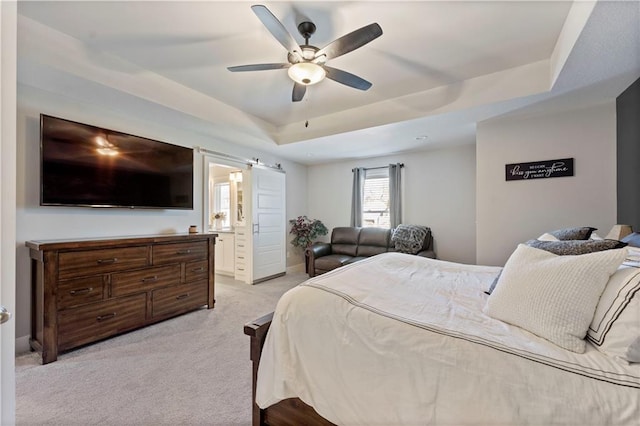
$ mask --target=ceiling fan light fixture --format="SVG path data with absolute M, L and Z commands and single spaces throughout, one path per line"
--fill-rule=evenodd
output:
M 317 83 L 324 79 L 326 75 L 326 71 L 319 65 L 312 62 L 301 62 L 292 65 L 288 70 L 288 74 L 291 79 L 300 84 L 307 85 L 312 85 Z

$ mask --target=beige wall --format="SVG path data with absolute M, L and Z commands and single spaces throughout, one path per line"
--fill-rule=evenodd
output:
M 594 226 L 602 236 L 606 235 L 616 220 L 616 121 L 615 100 L 606 103 L 574 110 L 548 110 L 521 116 L 505 117 L 479 123 L 477 130 L 477 171 L 476 248 L 478 264 L 503 265 L 518 244 L 552 230 L 572 226 Z M 505 181 L 505 164 L 574 157 L 575 173 L 574 177 L 566 177 L 525 181 Z
M 309 215 L 316 219 L 322 220 L 329 229 L 338 226 L 350 226 L 352 167 L 375 167 L 400 162 L 405 164 L 403 171 L 403 211 L 404 215 L 403 223 L 419 224 L 431 227 L 433 233 L 438 259 L 467 263 L 475 263 L 475 148 L 472 140 L 468 145 L 422 152 L 341 162 L 308 167 L 308 197 Z

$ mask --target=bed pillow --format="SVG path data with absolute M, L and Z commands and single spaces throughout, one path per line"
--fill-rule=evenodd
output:
M 536 238 L 541 241 L 559 241 L 559 239 L 549 233 L 545 233 L 540 236 L 540 237 Z
M 636 247 L 640 247 L 640 233 L 638 232 L 634 232 L 622 238 L 621 241 L 627 243 L 631 246 Z
M 589 227 L 575 227 L 571 228 L 566 228 L 553 231 L 548 233 L 560 240 L 585 240 L 589 239 L 593 231 L 597 230 L 597 228 Z
M 640 362 L 640 268 L 623 265 L 612 275 L 601 296 L 596 309 L 595 314 L 587 333 L 587 339 L 600 351 L 610 356 L 629 362 Z
M 585 338 L 601 294 L 610 277 L 617 269 L 626 257 L 626 249 L 609 250 L 576 256 L 560 256 L 521 243 L 506 262 L 497 285 L 487 301 L 483 312 L 496 319 L 518 326 L 552 342 L 561 347 L 574 352 L 583 353 L 586 347 Z
M 558 255 L 578 255 L 613 249 L 617 249 L 625 247 L 628 244 L 615 240 L 572 240 L 550 241 L 531 240 L 526 242 L 527 245 L 533 247 L 548 251 Z
M 626 244 L 616 240 L 569 240 L 561 241 L 556 239 L 549 234 L 544 234 L 536 240 L 531 240 L 525 243 L 529 246 L 548 251 L 557 255 L 578 255 L 596 252 L 605 250 L 621 248 L 626 246 Z M 489 288 L 485 293 L 490 295 L 497 285 L 500 277 L 500 273 L 494 280 Z
M 400 224 L 394 231 L 392 237 L 392 241 L 395 245 L 396 251 L 404 253 L 416 254 L 423 249 L 424 241 L 429 231 L 428 227 L 415 225 L 406 225 Z

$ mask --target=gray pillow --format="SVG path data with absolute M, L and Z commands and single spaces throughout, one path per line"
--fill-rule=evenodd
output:
M 559 240 L 588 240 L 590 237 L 593 231 L 597 230 L 597 228 L 589 227 L 575 227 L 571 228 L 566 228 L 553 231 L 548 233 L 554 236 Z
M 525 245 L 547 251 L 557 255 L 579 255 L 612 249 L 624 248 L 627 244 L 623 242 L 615 240 L 577 240 L 555 241 L 529 240 Z M 501 275 L 502 271 L 494 280 L 489 288 L 485 293 L 490 295 L 495 288 Z
M 634 232 L 626 236 L 621 239 L 622 242 L 628 243 L 629 246 L 634 247 L 640 247 L 640 233 L 638 232 Z
M 396 251 L 411 254 L 416 254 L 423 249 L 424 242 L 427 235 L 430 230 L 428 227 L 415 225 L 405 225 L 401 224 L 393 231 L 392 241 L 395 245 Z
M 578 240 L 550 241 L 530 240 L 526 242 L 528 246 L 548 251 L 557 255 L 579 255 L 601 251 L 612 249 L 624 248 L 627 244 L 623 242 L 615 240 Z

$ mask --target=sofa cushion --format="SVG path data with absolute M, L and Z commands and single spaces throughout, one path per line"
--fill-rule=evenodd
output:
M 348 263 L 353 257 L 348 255 L 338 254 L 330 254 L 332 255 L 323 256 L 315 259 L 314 266 L 316 270 L 327 271 L 340 267 Z
M 387 252 L 390 241 L 390 229 L 374 228 L 362 228 L 359 236 L 357 252 L 357 256 L 362 257 L 368 257 L 382 253 Z
M 340 254 L 352 256 L 356 256 L 357 252 L 358 239 L 361 229 L 357 227 L 335 227 L 332 232 L 331 242 L 333 254 Z

